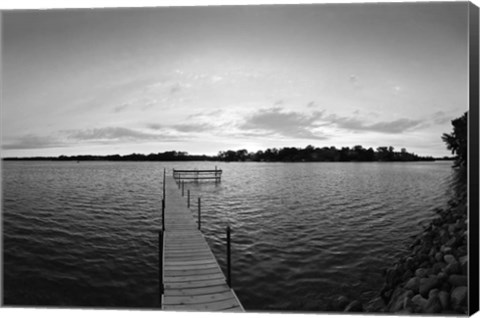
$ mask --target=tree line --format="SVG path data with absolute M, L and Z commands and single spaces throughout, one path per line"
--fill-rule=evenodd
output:
M 279 148 L 269 148 L 265 150 L 260 150 L 256 152 L 249 152 L 245 149 L 221 151 L 216 156 L 198 155 L 191 155 L 186 152 L 178 151 L 169 151 L 161 153 L 152 153 L 147 155 L 134 153 L 127 155 L 80 155 L 52 157 L 4 158 L 4 160 L 38 160 L 61 161 L 94 161 L 98 160 L 107 161 L 228 161 L 226 162 L 239 161 L 274 162 L 318 162 L 337 161 L 341 162 L 352 161 L 427 161 L 436 160 L 432 157 L 421 157 L 415 154 L 407 152 L 403 147 L 399 152 L 395 151 L 393 147 L 378 147 L 376 151 L 371 148 L 366 149 L 359 145 L 352 148 L 346 147 L 339 149 L 335 147 L 330 147 L 316 148 L 310 145 L 304 148 L 289 147 Z
M 347 147 L 343 147 L 339 149 L 333 146 L 320 148 L 310 145 L 304 148 L 289 147 L 279 148 L 269 148 L 265 150 L 260 150 L 256 152 L 249 152 L 244 149 L 233 151 L 235 150 L 220 151 L 217 157 L 221 161 L 251 161 L 270 162 L 274 161 L 287 162 L 339 162 L 358 161 L 362 162 L 375 161 L 429 161 L 436 160 L 432 157 L 422 157 L 412 153 L 407 152 L 404 147 L 399 151 L 395 151 L 394 147 L 378 147 L 375 151 L 372 147 L 367 149 L 360 145 L 357 145 L 352 148 Z

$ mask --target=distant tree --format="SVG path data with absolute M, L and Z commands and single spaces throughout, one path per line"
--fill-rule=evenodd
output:
M 468 110 L 464 115 L 451 121 L 454 131 L 450 134 L 444 133 L 441 138 L 446 143 L 447 149 L 451 150 L 452 154 L 456 154 L 457 156 L 455 163 L 455 166 L 467 166 L 467 159 L 468 155 L 467 151 L 468 147 Z
M 388 147 L 378 147 L 377 150 L 377 160 L 382 161 L 386 161 L 388 160 L 389 154 Z

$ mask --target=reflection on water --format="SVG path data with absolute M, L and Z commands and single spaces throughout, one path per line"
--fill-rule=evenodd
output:
M 202 229 L 221 265 L 225 266 L 225 228 L 228 223 L 233 229 L 232 263 L 233 285 L 246 310 L 326 310 L 328 301 L 341 294 L 362 300 L 371 299 L 382 284 L 381 270 L 405 252 L 406 243 L 434 214 L 434 208 L 443 206 L 453 193 L 449 190 L 455 179 L 449 162 L 435 163 L 213 163 L 209 162 L 131 163 L 84 162 L 80 163 L 6 162 L 3 166 L 4 292 L 6 304 L 39 305 L 142 307 L 158 306 L 157 233 L 160 226 L 162 168 L 210 169 L 217 165 L 223 172 L 221 183 L 207 182 L 187 183 L 192 195 L 192 213 L 196 213 L 196 197 L 202 196 Z

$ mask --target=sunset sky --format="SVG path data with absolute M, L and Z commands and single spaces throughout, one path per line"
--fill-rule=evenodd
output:
M 468 2 L 455 3 L 337 4 L 257 6 L 177 7 L 121 9 L 42 10 L 2 13 L 3 44 L 2 53 L 3 98 L 1 107 L 2 157 L 19 156 L 50 156 L 54 155 L 154 153 L 172 150 L 185 151 L 191 154 L 216 154 L 222 150 L 245 148 L 250 151 L 274 147 L 334 146 L 339 147 L 361 145 L 365 147 L 394 146 L 422 155 L 440 156 L 451 155 L 440 138 L 442 133 L 451 131 L 451 120 L 462 115 L 468 108 Z

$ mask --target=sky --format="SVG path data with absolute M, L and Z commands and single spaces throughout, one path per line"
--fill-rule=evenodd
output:
M 468 3 L 435 3 L 342 4 L 167 7 L 156 8 L 52 10 L 8 11 L 2 15 L 2 102 L 1 109 L 2 157 L 21 156 L 56 156 L 60 155 L 154 153 L 174 150 L 197 154 L 216 155 L 219 151 L 243 149 L 250 151 L 276 147 L 351 147 L 358 145 L 369 147 L 391 146 L 426 156 L 450 156 L 440 136 L 452 131 L 451 120 L 461 116 L 468 108 Z

